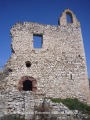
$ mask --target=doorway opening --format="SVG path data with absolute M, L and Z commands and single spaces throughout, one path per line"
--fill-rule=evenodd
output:
M 26 81 L 23 81 L 23 90 L 26 91 L 32 91 L 32 81 L 28 80 L 24 80 Z
M 23 91 L 21 90 L 26 91 L 31 91 L 35 92 L 37 89 L 36 85 L 37 83 L 36 79 L 32 78 L 34 77 L 27 76 L 23 76 L 19 81 L 19 83 L 18 87 L 19 91 Z

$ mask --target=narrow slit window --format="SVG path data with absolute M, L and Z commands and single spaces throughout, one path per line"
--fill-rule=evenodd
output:
M 70 78 L 72 81 L 72 74 L 70 74 Z
M 36 48 L 42 48 L 43 38 L 42 40 L 42 35 L 33 35 L 33 47 Z

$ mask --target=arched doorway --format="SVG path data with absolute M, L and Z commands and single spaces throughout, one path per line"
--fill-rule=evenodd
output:
M 37 90 L 36 85 L 37 82 L 36 81 L 33 77 L 25 76 L 21 78 L 19 82 L 19 86 L 18 87 L 19 91 L 23 91 L 21 90 L 26 91 L 36 91 Z
M 23 90 L 26 91 L 32 91 L 32 81 L 28 80 L 25 80 L 23 83 Z

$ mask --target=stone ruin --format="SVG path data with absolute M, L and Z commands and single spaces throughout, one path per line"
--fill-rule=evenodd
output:
M 34 105 L 39 103 L 43 96 L 47 97 L 56 98 L 77 98 L 81 101 L 85 102 L 89 104 L 90 103 L 90 99 L 89 80 L 88 82 L 86 63 L 83 41 L 81 30 L 80 23 L 72 11 L 68 9 L 66 9 L 61 15 L 58 21 L 58 25 L 57 26 L 53 25 L 45 25 L 31 22 L 17 23 L 12 27 L 10 32 L 11 32 L 12 41 L 11 46 L 12 50 L 12 54 L 5 66 L 5 77 L 3 74 L 3 80 L 0 81 L 0 94 L 1 114 L 19 114 L 26 115 L 32 112 L 33 112 Z M 70 18 L 69 22 L 68 20 L 68 15 Z M 38 47 L 37 45 L 38 42 Z

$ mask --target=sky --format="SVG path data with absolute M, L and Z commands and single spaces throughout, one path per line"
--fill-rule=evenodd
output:
M 90 0 L 0 0 L 0 68 L 1 70 L 6 63 L 10 57 L 11 55 L 11 47 L 10 49 L 11 43 L 10 30 L 13 25 L 18 22 L 35 22 L 43 24 L 58 25 L 58 19 L 63 11 L 68 8 L 73 11 L 73 12 L 76 16 L 79 21 L 80 21 L 81 25 L 82 34 L 84 46 L 86 58 L 87 67 L 88 75 L 89 79 L 90 77 L 90 53 L 89 55 L 90 47 L 90 10 Z

